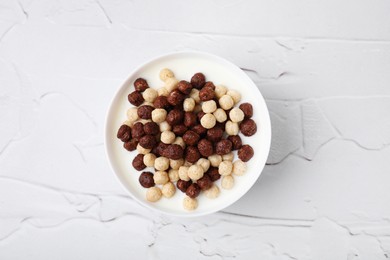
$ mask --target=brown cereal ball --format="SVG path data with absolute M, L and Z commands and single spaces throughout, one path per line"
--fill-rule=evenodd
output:
M 132 139 L 129 141 L 124 143 L 124 145 L 123 145 L 125 149 L 129 151 L 133 151 L 136 150 L 137 144 L 138 146 L 138 141 L 136 139 Z
M 143 124 L 140 122 L 138 122 L 134 124 L 131 132 L 132 137 L 138 140 L 143 136 L 145 135 Z
M 162 188 L 162 195 L 167 198 L 170 198 L 175 194 L 176 190 L 176 189 L 173 183 L 171 182 L 167 182 L 169 183 L 164 184 Z
M 139 78 L 135 80 L 134 85 L 136 91 L 142 92 L 144 91 L 148 88 L 149 88 L 148 84 L 146 80 L 142 78 Z
M 168 114 L 166 118 L 166 120 L 168 123 L 168 124 L 172 126 L 177 125 L 182 123 L 184 118 L 184 112 L 177 109 L 172 109 Z
M 198 180 L 197 179 L 197 183 L 201 190 L 206 190 L 210 188 L 213 184 L 213 183 L 210 178 L 209 175 L 204 175 L 203 177 Z
M 169 159 L 165 157 L 161 156 L 162 157 L 157 157 L 155 160 L 154 166 L 156 170 L 161 171 L 163 171 L 168 170 L 169 166 Z
M 213 128 L 216 124 L 216 120 L 213 114 L 206 114 L 201 118 L 200 122 L 203 127 L 207 129 L 209 129 Z
M 131 133 L 132 129 L 127 125 L 121 125 L 121 126 L 118 130 L 117 134 L 117 138 L 118 138 L 123 142 L 128 142 L 131 138 L 132 137 Z
M 208 87 L 212 89 L 212 90 L 216 90 L 214 89 L 216 88 L 213 82 L 209 81 L 208 82 L 207 81 L 203 87 Z
M 205 84 L 205 78 L 204 74 L 200 73 L 196 73 L 196 75 L 195 73 L 191 79 L 191 84 L 194 88 L 199 89 L 201 89 Z
M 191 163 L 194 163 L 199 160 L 200 156 L 200 154 L 197 148 L 193 146 L 187 146 L 185 150 L 185 160 Z
M 178 90 L 174 90 L 168 95 L 167 100 L 170 105 L 175 106 L 183 102 L 185 98 L 185 95 Z
M 168 173 L 165 171 L 156 171 L 154 175 L 153 174 L 154 183 L 160 185 L 162 185 L 168 182 L 169 180 Z
M 155 185 L 153 177 L 153 174 L 150 172 L 142 172 L 140 176 L 139 177 L 139 183 L 140 183 L 142 187 L 147 188 L 153 187 Z
M 167 97 L 163 96 L 159 96 L 154 100 L 153 105 L 155 108 L 168 109 L 170 106 L 169 102 L 167 101 Z
M 160 142 L 157 144 L 158 145 L 154 147 L 152 151 L 156 156 L 164 156 L 166 150 L 169 145 L 162 142 Z
M 186 195 L 190 197 L 191 198 L 195 198 L 199 195 L 201 190 L 198 184 L 194 183 L 193 183 L 187 188 L 186 193 Z
M 249 145 L 243 145 L 238 151 L 238 156 L 243 162 L 247 162 L 248 161 L 253 157 L 254 153 L 254 152 L 253 148 Z
M 159 134 L 159 127 L 157 123 L 153 122 L 147 122 L 143 127 L 143 129 L 146 135 L 154 135 L 154 136 Z
M 228 140 L 224 139 L 223 139 L 216 144 L 216 149 L 215 147 L 216 152 L 218 155 L 222 155 L 230 153 L 232 149 L 232 142 Z
M 184 135 L 184 133 L 189 129 L 184 125 L 175 125 L 172 130 L 175 134 L 176 136 L 180 136 Z
M 183 149 L 180 145 L 176 144 L 172 144 L 168 146 L 166 152 L 166 156 L 170 159 L 174 160 L 178 160 L 183 158 L 183 153 L 184 153 Z
M 211 181 L 214 181 L 212 182 L 219 180 L 221 176 L 218 171 L 218 168 L 216 167 L 211 166 L 207 172 L 205 174 L 209 176 Z
M 165 68 L 161 70 L 159 74 L 160 79 L 165 82 L 168 78 L 174 78 L 174 73 L 170 70 L 166 68 Z
M 197 146 L 200 153 L 203 157 L 207 157 L 213 154 L 214 151 L 212 142 L 206 139 L 202 139 L 198 142 Z
M 137 91 L 135 91 L 131 93 L 128 96 L 128 100 L 132 105 L 136 106 L 140 106 L 144 101 L 144 99 L 141 93 Z
M 214 99 L 215 95 L 215 94 L 214 90 L 210 87 L 204 87 L 200 90 L 199 95 L 199 97 L 201 101 L 208 101 Z
M 146 168 L 146 166 L 143 162 L 143 158 L 144 156 L 143 154 L 139 154 L 133 159 L 132 163 L 133 167 L 137 170 L 140 171 Z
M 152 117 L 152 111 L 155 109 L 151 106 L 147 105 L 143 105 L 139 107 L 137 111 L 138 116 L 143 119 L 151 119 Z
M 242 141 L 239 135 L 232 135 L 228 137 L 228 141 L 229 139 L 232 143 L 232 150 L 237 150 L 241 148 L 242 146 Z
M 217 142 L 221 140 L 223 136 L 224 131 L 220 128 L 219 127 L 215 127 L 208 130 L 207 131 L 207 139 L 211 141 L 212 142 Z
M 178 83 L 177 87 L 179 91 L 186 95 L 190 94 L 192 87 L 192 85 L 187 81 L 183 80 Z
M 156 187 L 152 187 L 148 189 L 146 195 L 146 199 L 151 202 L 155 202 L 159 200 L 161 198 L 162 194 L 161 190 L 159 189 L 161 188 Z
M 183 206 L 185 210 L 191 211 L 195 210 L 198 206 L 198 203 L 196 199 L 195 198 L 185 197 L 183 200 Z
M 189 128 L 195 126 L 197 123 L 197 117 L 194 113 L 190 112 L 185 112 L 184 117 L 184 125 Z
M 253 108 L 251 104 L 249 103 L 243 103 L 238 107 L 243 111 L 245 118 L 251 118 L 253 115 Z
M 192 146 L 192 145 L 196 145 L 200 138 L 200 136 L 195 132 L 191 130 L 189 130 L 185 132 L 183 136 L 183 139 L 186 144 Z
M 207 129 L 203 127 L 203 126 L 199 124 L 200 125 L 195 125 L 191 130 L 195 132 L 200 136 L 205 136 L 207 131 Z
M 232 175 L 227 175 L 229 176 L 223 176 L 221 182 L 221 187 L 225 189 L 232 189 L 234 185 L 234 179 Z
M 219 186 L 213 185 L 209 189 L 204 191 L 206 197 L 210 199 L 214 199 L 218 197 L 220 193 L 220 191 L 218 187 Z
M 186 191 L 188 188 L 192 183 L 192 181 L 191 180 L 187 181 L 181 180 L 181 179 L 177 181 L 176 185 L 179 190 L 183 192 L 187 192 Z
M 246 136 L 250 136 L 254 135 L 257 131 L 257 126 L 255 122 L 251 119 L 246 119 L 240 123 L 239 128 L 240 126 L 240 131 Z
M 157 143 L 155 136 L 151 135 L 145 135 L 139 139 L 139 144 L 144 148 L 148 149 L 152 149 Z

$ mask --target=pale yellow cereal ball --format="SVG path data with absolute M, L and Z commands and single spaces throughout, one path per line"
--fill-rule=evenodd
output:
M 195 210 L 198 206 L 198 203 L 196 199 L 195 198 L 191 198 L 187 196 L 186 196 L 183 201 L 183 205 L 184 209 L 188 210 L 189 211 Z
M 236 175 L 241 176 L 245 174 L 247 169 L 246 163 L 241 160 L 236 160 L 233 164 L 233 168 L 232 173 Z
M 201 166 L 204 172 L 205 172 L 209 169 L 210 165 L 210 161 L 209 160 L 204 158 L 200 158 L 196 163 L 196 165 L 197 165 Z
M 153 176 L 153 177 L 155 184 L 164 184 L 168 182 L 169 180 L 168 173 L 165 171 L 156 171 Z
M 221 85 L 216 85 L 215 90 L 215 94 L 218 99 L 220 98 L 227 93 L 227 88 L 225 86 Z
M 190 179 L 194 181 L 198 180 L 203 177 L 204 173 L 204 171 L 202 167 L 198 165 L 193 165 L 188 168 L 188 175 Z
M 161 133 L 161 137 L 160 138 L 161 142 L 165 143 L 166 144 L 172 144 L 175 140 L 176 136 L 175 135 L 172 131 L 165 131 Z
M 210 162 L 211 166 L 216 167 L 220 166 L 219 165 L 222 161 L 222 156 L 217 154 L 215 154 L 210 156 L 209 155 L 208 159 Z
M 184 162 L 184 159 L 182 159 L 174 160 L 170 159 L 170 167 L 173 169 L 177 170 L 181 167 L 179 166 L 183 166 Z
M 167 198 L 170 198 L 175 194 L 176 190 L 176 189 L 173 183 L 171 182 L 167 182 L 169 183 L 164 184 L 162 188 L 162 195 Z
M 158 92 L 155 89 L 151 88 L 147 88 L 142 94 L 142 95 L 146 102 L 153 102 L 156 98 L 158 96 Z
M 229 120 L 228 120 L 225 125 L 225 130 L 228 135 L 238 135 L 239 131 L 239 127 L 238 123 L 233 122 Z
M 215 101 L 213 100 L 208 100 L 210 101 L 206 101 L 202 103 L 202 109 L 204 113 L 212 113 L 217 110 L 217 105 Z
M 190 167 L 192 164 L 193 166 L 193 163 L 186 161 L 185 161 L 183 166 Z
M 138 143 L 136 149 L 139 154 L 143 154 L 145 155 L 151 152 L 151 149 L 148 149 L 144 148 L 139 144 Z
M 143 160 L 144 164 L 148 167 L 154 167 L 154 164 L 156 157 L 153 153 L 147 153 L 149 154 L 145 154 L 143 158 Z
M 231 174 L 232 172 L 233 167 L 233 163 L 230 161 L 222 161 L 219 166 L 218 169 L 219 174 L 222 176 L 226 176 Z
M 233 100 L 236 105 L 241 99 L 241 95 L 238 91 L 234 90 L 228 90 L 227 93 L 227 95 L 231 96 L 231 97 Z
M 174 78 L 174 73 L 170 70 L 166 68 L 165 68 L 161 70 L 159 76 L 161 80 L 165 82 L 168 78 Z
M 171 92 L 177 88 L 178 80 L 175 78 L 168 78 L 165 82 L 165 86 L 164 87 L 169 91 L 167 92 Z
M 162 121 L 164 122 L 159 123 L 159 126 L 160 132 L 168 131 L 171 130 L 171 127 L 167 121 Z
M 169 95 L 169 91 L 164 87 L 162 87 L 157 90 L 159 96 L 167 96 Z
M 234 185 L 234 179 L 232 175 L 227 175 L 229 176 L 223 176 L 221 182 L 221 184 L 222 188 L 227 189 L 231 189 Z
M 220 190 L 214 183 L 213 186 L 207 190 L 204 191 L 205 196 L 210 199 L 214 199 L 218 197 L 220 193 Z
M 166 110 L 161 108 L 157 108 L 152 111 L 152 121 L 157 123 L 161 123 L 165 121 L 167 115 L 167 111 Z
M 224 110 L 220 108 L 218 108 L 218 110 L 217 108 L 215 112 L 214 110 L 213 116 L 214 115 L 217 121 L 221 123 L 226 121 L 227 119 L 227 115 L 225 111 L 226 110 Z
M 179 166 L 178 174 L 180 179 L 184 181 L 189 181 L 190 179 L 190 177 L 188 175 L 188 171 L 189 167 L 185 166 L 181 166 L 180 168 Z
M 242 110 L 240 108 L 236 107 L 232 109 L 231 109 L 229 113 L 229 116 L 232 122 L 237 122 L 235 123 L 241 122 L 244 118 L 244 114 Z
M 222 156 L 222 160 L 224 161 L 228 161 L 232 162 L 234 157 L 234 156 L 233 152 L 230 152 L 230 153 L 223 155 Z
M 162 192 L 161 192 L 160 188 L 156 187 L 152 187 L 148 189 L 146 193 L 146 199 L 151 202 L 155 202 L 159 200 L 162 196 Z
M 172 182 L 175 182 L 179 180 L 179 177 L 178 170 L 172 169 L 170 169 L 168 173 L 169 180 Z
M 227 110 L 231 109 L 234 106 L 234 102 L 231 96 L 225 94 L 225 95 L 222 96 L 219 100 L 219 104 L 222 109 Z
M 201 119 L 201 124 L 204 128 L 209 129 L 213 128 L 214 127 L 216 123 L 216 119 L 213 114 L 205 114 Z
M 168 169 L 169 167 L 169 159 L 165 157 L 159 157 L 155 159 L 155 163 L 154 166 L 156 170 L 160 171 L 164 171 Z
M 200 113 L 198 112 L 202 111 L 202 106 L 200 104 L 196 104 L 194 109 L 193 112 L 196 113 Z
M 136 107 L 132 107 L 127 110 L 127 117 L 129 121 L 133 123 L 134 122 L 138 120 L 139 118 L 137 111 L 138 109 Z
M 179 137 L 176 137 L 174 142 L 173 143 L 173 144 L 177 144 L 180 145 L 183 149 L 187 146 L 186 145 L 182 137 L 178 136 Z
M 129 125 L 127 126 L 133 127 L 134 122 L 132 122 L 128 120 L 127 120 L 122 123 L 125 125 Z
M 196 103 L 200 103 L 199 90 L 194 88 L 193 88 L 190 93 L 189 95 Z
M 192 98 L 186 98 L 183 103 L 183 110 L 187 112 L 190 112 L 194 110 L 195 106 L 195 100 Z

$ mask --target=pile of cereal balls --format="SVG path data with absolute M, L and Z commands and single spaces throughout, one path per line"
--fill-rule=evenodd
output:
M 146 80 L 139 77 L 134 83 L 135 91 L 128 95 L 128 100 L 134 107 L 129 108 L 127 112 L 127 121 L 118 129 L 117 136 L 124 144 L 124 148 L 129 151 L 137 150 L 138 154 L 133 160 L 132 165 L 137 171 L 143 171 L 139 177 L 139 181 L 143 188 L 147 188 L 146 199 L 151 202 L 156 202 L 163 196 L 167 198 L 174 196 L 176 188 L 186 194 L 182 206 L 187 210 L 195 210 L 198 205 L 196 198 L 203 190 L 205 196 L 212 199 L 218 197 L 220 190 L 214 182 L 221 178 L 221 188 L 230 190 L 234 184 L 234 176 L 240 176 L 246 173 L 246 163 L 255 155 L 251 145 L 243 144 L 238 132 L 246 136 L 253 136 L 257 130 L 256 124 L 251 118 L 253 114 L 253 106 L 248 103 L 242 103 L 237 107 L 241 99 L 241 94 L 235 90 L 230 90 L 221 85 L 215 85 L 206 79 L 202 73 L 197 73 L 192 77 L 190 82 L 184 80 L 178 81 L 171 70 L 163 69 L 160 73 L 160 79 L 165 83 L 164 87 L 158 89 L 150 88 Z M 233 150 L 237 150 L 238 159 L 234 161 Z M 154 172 L 142 170 L 148 167 L 154 168 Z

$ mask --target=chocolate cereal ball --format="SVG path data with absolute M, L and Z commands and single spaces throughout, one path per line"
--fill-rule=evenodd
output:
M 136 91 L 142 92 L 144 91 L 148 88 L 149 88 L 148 84 L 146 80 L 142 78 L 139 78 L 135 80 L 134 85 Z
M 196 73 L 191 79 L 191 84 L 194 88 L 199 89 L 200 89 L 204 86 L 205 82 L 205 78 L 204 74 L 200 73 Z
M 139 144 L 144 148 L 148 149 L 152 149 L 157 143 L 155 136 L 151 135 L 145 135 L 139 139 Z
M 243 162 L 247 162 L 248 161 L 253 157 L 254 153 L 254 152 L 253 148 L 249 145 L 243 145 L 238 151 L 238 156 Z
M 143 158 L 144 156 L 143 154 L 139 154 L 133 159 L 132 163 L 133 167 L 137 170 L 140 171 L 146 168 L 146 166 L 143 162 Z
M 232 142 L 229 140 L 224 139 L 224 140 L 219 141 L 216 145 L 215 150 L 216 148 L 216 153 L 219 155 L 224 155 L 230 153 L 232 149 Z
M 187 81 L 183 80 L 179 82 L 177 86 L 178 90 L 182 93 L 186 95 L 190 94 L 192 87 L 192 85 Z
M 151 119 L 152 117 L 152 111 L 155 109 L 151 106 L 147 105 L 143 105 L 139 107 L 137 111 L 138 116 L 143 119 Z
M 186 193 L 186 195 L 190 197 L 191 198 L 195 198 L 199 195 L 201 190 L 198 184 L 194 183 L 193 183 L 187 188 Z
M 200 124 L 199 125 L 195 125 L 191 130 L 195 132 L 200 136 L 202 136 L 202 137 L 206 135 L 207 129 L 205 128 Z
M 188 129 L 185 125 L 175 125 L 172 130 L 175 134 L 177 136 L 183 136 L 184 134 Z
M 137 139 L 138 140 L 143 136 L 145 135 L 144 128 L 143 124 L 140 122 L 138 122 L 134 124 L 131 132 L 133 138 Z
M 249 103 L 243 103 L 238 107 L 243 111 L 245 118 L 251 118 L 253 115 L 253 108 L 251 104 Z
M 163 96 L 159 96 L 154 100 L 153 104 L 155 108 L 157 108 L 168 109 L 170 106 L 169 102 L 167 101 L 167 97 Z
M 250 136 L 254 135 L 257 131 L 257 126 L 255 122 L 251 119 L 246 119 L 240 123 L 239 127 L 241 132 L 246 136 Z
M 206 190 L 210 188 L 213 184 L 213 183 L 210 178 L 208 174 L 207 176 L 206 173 L 203 177 L 198 180 L 197 179 L 197 183 L 201 190 Z
M 201 101 L 208 101 L 214 99 L 215 95 L 215 93 L 213 89 L 213 88 L 208 86 L 207 88 L 206 86 L 202 88 L 199 93 L 199 97 Z
M 239 135 L 232 135 L 228 137 L 228 141 L 229 139 L 232 143 L 232 150 L 237 150 L 241 148 L 242 146 L 242 141 Z
M 130 140 L 132 136 L 131 133 L 131 128 L 127 125 L 121 125 L 121 126 L 118 130 L 117 134 L 117 138 L 119 138 L 122 142 L 126 142 Z
M 137 144 L 138 146 L 138 141 L 136 139 L 132 139 L 129 141 L 124 143 L 124 145 L 123 145 L 125 149 L 129 151 L 133 151 L 136 150 Z
M 223 136 L 224 131 L 219 127 L 214 127 L 214 128 L 207 130 L 207 139 L 211 141 L 212 142 L 217 142 L 221 140 Z
M 174 90 L 168 95 L 167 100 L 170 105 L 175 106 L 183 102 L 185 98 L 185 95 L 178 90 Z
M 195 126 L 197 123 L 197 117 L 194 113 L 190 112 L 185 112 L 184 117 L 184 125 L 189 128 Z
M 174 160 L 178 160 L 183 158 L 183 153 L 184 153 L 183 149 L 180 145 L 176 144 L 172 144 L 168 146 L 166 152 L 166 156 L 170 159 Z
M 192 181 L 191 180 L 187 181 L 182 180 L 178 180 L 176 184 L 177 188 L 181 191 L 184 192 L 186 192 L 187 188 L 192 184 Z
M 200 138 L 200 136 L 195 132 L 191 130 L 187 130 L 183 136 L 183 139 L 186 144 L 192 146 L 192 145 L 196 145 Z
M 144 99 L 141 93 L 137 91 L 135 91 L 131 93 L 128 96 L 128 100 L 132 105 L 136 106 L 140 106 L 144 101 Z
M 158 135 L 160 131 L 159 132 L 159 127 L 157 123 L 153 122 L 147 122 L 143 127 L 143 129 L 146 135 L 154 135 L 154 136 Z
M 142 187 L 147 188 L 153 187 L 155 185 L 153 177 L 153 174 L 150 172 L 142 172 L 140 176 L 139 177 L 139 183 L 140 183 Z
M 160 142 L 157 144 L 158 145 L 154 147 L 152 151 L 156 156 L 162 156 L 166 157 L 166 152 L 167 148 L 169 145 L 162 142 Z
M 205 174 L 209 176 L 211 181 L 214 181 L 212 182 L 219 180 L 221 176 L 218 171 L 218 168 L 216 167 L 211 166 Z
M 213 150 L 213 146 L 212 142 L 206 139 L 201 139 L 198 143 L 197 145 L 199 152 L 203 157 L 207 157 L 212 155 L 214 151 Z
M 177 109 L 172 109 L 168 114 L 166 118 L 166 120 L 168 123 L 168 124 L 172 126 L 177 125 L 182 123 L 184 118 L 184 112 Z
M 191 163 L 194 163 L 198 161 L 200 157 L 200 154 L 197 148 L 193 146 L 187 146 L 185 150 L 185 160 Z

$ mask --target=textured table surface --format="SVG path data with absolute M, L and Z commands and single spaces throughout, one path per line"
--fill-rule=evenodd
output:
M 390 258 L 390 3 L 386 0 L 331 1 L 244 1 L 238 0 L 188 1 L 94 0 L 0 0 L 0 259 L 285 259 L 373 260 Z M 193 219 L 181 219 L 158 214 L 144 208 L 131 199 L 113 176 L 104 153 L 103 132 L 105 111 L 115 91 L 134 68 L 144 61 L 162 53 L 183 50 L 202 50 L 222 56 L 238 65 L 252 78 L 267 100 L 272 120 L 273 138 L 268 164 L 254 187 L 240 200 L 222 212 Z

